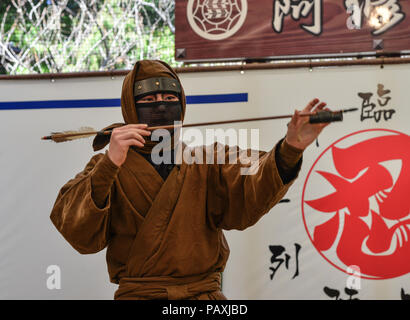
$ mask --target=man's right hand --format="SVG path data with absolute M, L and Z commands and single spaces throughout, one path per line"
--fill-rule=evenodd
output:
M 146 124 L 129 124 L 113 129 L 111 135 L 109 148 L 108 152 L 108 156 L 113 163 L 119 167 L 125 162 L 129 148 L 130 146 L 134 145 L 138 147 L 144 147 L 145 141 L 144 136 L 148 136 L 152 133 L 145 129 L 149 126 Z

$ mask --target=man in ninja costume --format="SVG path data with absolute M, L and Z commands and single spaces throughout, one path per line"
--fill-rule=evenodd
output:
M 120 285 L 114 295 L 114 299 L 226 299 L 221 290 L 221 273 L 224 269 L 229 255 L 229 248 L 222 231 L 233 229 L 242 230 L 253 225 L 277 203 L 281 200 L 296 178 L 301 167 L 303 150 L 314 141 L 327 124 L 311 124 L 296 111 L 288 125 L 286 137 L 280 140 L 270 152 L 258 151 L 258 169 L 255 174 L 241 175 L 241 163 L 188 164 L 184 162 L 177 164 L 174 157 L 167 163 L 156 164 L 152 159 L 151 152 L 158 142 L 152 139 L 147 127 L 172 124 L 177 120 L 183 121 L 186 108 L 185 95 L 178 76 L 170 66 L 160 61 L 143 60 L 137 62 L 132 70 L 125 78 L 122 89 L 121 104 L 124 124 L 114 124 L 103 129 L 113 129 L 111 136 L 96 137 L 93 142 L 94 150 L 100 150 L 109 143 L 108 151 L 94 155 L 84 169 L 62 187 L 58 195 L 50 216 L 54 225 L 69 243 L 81 254 L 91 254 L 107 248 L 106 257 L 110 281 Z M 307 113 L 322 110 L 326 104 L 314 98 L 301 112 Z M 228 155 L 230 148 L 214 143 L 212 152 L 223 151 Z M 171 151 L 176 147 L 172 138 Z

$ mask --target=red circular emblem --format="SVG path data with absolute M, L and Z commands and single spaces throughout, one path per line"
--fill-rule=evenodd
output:
M 305 227 L 311 241 L 320 254 L 335 267 L 347 273 L 350 266 L 358 266 L 361 278 L 374 279 L 387 279 L 401 276 L 410 272 L 410 136 L 393 130 L 381 129 L 371 129 L 352 133 L 338 140 L 323 151 L 311 168 L 304 184 L 302 196 L 302 210 Z

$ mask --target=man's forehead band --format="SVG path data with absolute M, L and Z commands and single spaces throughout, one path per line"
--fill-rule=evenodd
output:
M 178 95 L 181 94 L 181 87 L 179 83 L 176 79 L 165 77 L 159 77 L 155 78 L 150 78 L 143 80 L 134 82 L 134 97 L 145 95 L 153 94 L 159 92 L 166 92 L 173 93 Z

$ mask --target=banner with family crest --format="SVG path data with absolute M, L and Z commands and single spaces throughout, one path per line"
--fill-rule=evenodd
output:
M 176 59 L 182 61 L 200 61 L 271 58 L 280 57 L 362 55 L 378 53 L 397 53 L 410 51 L 410 0 L 404 0 L 208 0 L 182 0 L 176 2 L 175 15 L 176 19 L 175 54 Z

